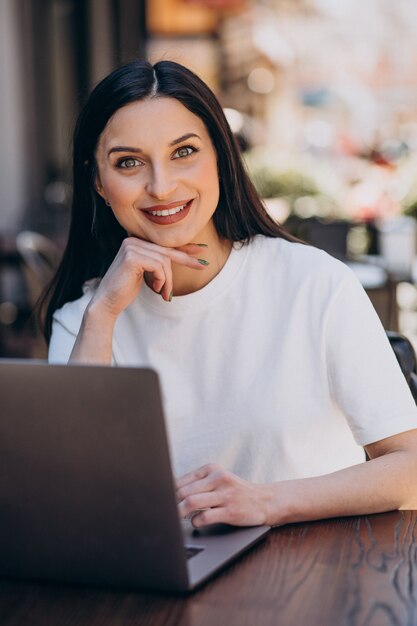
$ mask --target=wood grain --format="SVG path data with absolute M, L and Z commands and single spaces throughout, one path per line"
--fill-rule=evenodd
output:
M 406 511 L 291 525 L 271 531 L 266 540 L 190 597 L 111 591 L 7 581 L 0 581 L 0 626 L 137 626 L 300 626 L 417 626 L 417 513 Z

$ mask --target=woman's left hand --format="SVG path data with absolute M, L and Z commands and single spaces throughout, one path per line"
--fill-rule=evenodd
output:
M 268 504 L 271 497 L 271 485 L 253 484 L 244 480 L 214 464 L 208 464 L 177 479 L 177 496 L 179 503 L 180 516 L 184 518 L 191 516 L 193 527 L 199 527 L 214 523 L 225 523 L 240 526 L 260 525 L 268 523 Z

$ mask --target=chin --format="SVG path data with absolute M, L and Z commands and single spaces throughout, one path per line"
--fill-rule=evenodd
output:
M 151 239 L 150 240 L 154 243 L 163 247 L 171 248 L 175 248 L 183 246 L 195 241 L 195 237 L 192 233 L 184 232 L 170 233 L 166 232 L 166 233 L 161 232 L 156 234 L 160 236 L 156 236 Z
M 150 237 L 143 234 L 137 234 L 133 233 L 132 236 L 139 238 L 159 246 L 166 248 L 177 248 L 183 246 L 191 242 L 188 238 L 180 237 L 181 236 L 173 237 Z

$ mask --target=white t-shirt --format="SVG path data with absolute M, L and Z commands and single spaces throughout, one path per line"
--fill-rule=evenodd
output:
M 204 288 L 187 296 L 174 297 L 170 304 L 144 284 L 138 297 L 119 317 L 116 323 L 113 345 L 114 365 L 150 366 L 159 371 L 175 473 L 179 476 L 208 462 L 216 462 L 245 479 L 255 482 L 268 482 L 324 474 L 365 460 L 362 445 L 417 427 L 417 409 L 379 319 L 357 279 L 348 267 L 316 248 L 257 235 L 248 245 L 234 247 L 222 271 Z M 92 280 L 79 300 L 66 304 L 55 314 L 49 357 L 51 362 L 67 362 L 80 326 L 84 310 L 93 294 L 95 285 Z

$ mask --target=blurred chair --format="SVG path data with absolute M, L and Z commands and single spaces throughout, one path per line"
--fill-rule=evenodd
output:
M 410 340 L 405 336 L 400 333 L 392 331 L 386 331 L 387 336 L 398 362 L 402 372 L 407 382 L 415 402 L 417 403 L 417 360 L 414 348 Z M 365 452 L 367 461 L 369 461 L 369 457 L 365 450 Z
M 295 215 L 290 215 L 284 224 L 284 227 L 295 236 L 304 241 L 327 252 L 340 260 L 344 260 L 348 257 L 347 244 L 348 235 L 352 225 L 347 221 L 335 219 L 331 220 L 325 220 L 315 217 L 305 218 L 301 218 Z
M 395 332 L 387 331 L 387 335 L 402 371 L 406 379 L 412 393 L 414 399 L 417 404 L 417 360 L 413 345 L 407 337 L 399 333 Z
M 56 269 L 61 255 L 59 250 L 55 243 L 45 236 L 35 232 L 29 231 L 21 231 L 16 238 L 16 248 L 23 262 L 23 270 L 27 286 L 31 307 L 34 308 L 40 296 L 48 284 Z
M 351 261 L 348 254 L 348 237 L 352 224 L 343 220 L 323 220 L 316 217 L 302 218 L 291 214 L 283 226 L 297 237 L 312 245 L 325 251 L 342 261 L 348 264 L 355 273 L 366 291 L 386 330 L 398 331 L 398 307 L 396 299 L 396 282 L 385 269 L 372 263 Z
M 374 307 L 385 329 L 386 330 L 399 331 L 399 321 L 398 306 L 396 294 L 397 283 L 383 267 L 371 263 L 352 261 L 346 261 L 347 265 L 352 269 L 366 291 L 368 296 Z

